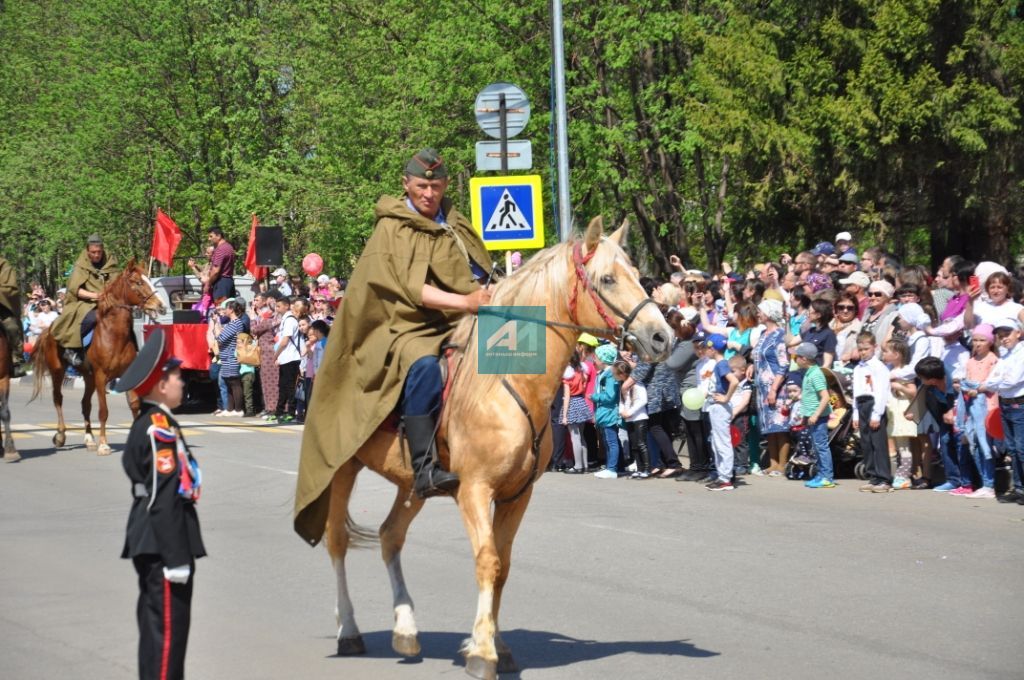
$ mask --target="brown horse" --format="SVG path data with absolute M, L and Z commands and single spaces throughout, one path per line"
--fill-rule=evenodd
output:
M 0 328 L 0 431 L 3 437 L 4 462 L 18 462 L 21 458 L 15 447 L 10 425 L 10 385 L 12 361 L 8 338 L 5 332 Z
M 462 320 L 452 339 L 464 348 L 439 433 L 439 456 L 446 467 L 459 475 L 460 485 L 455 495 L 472 547 L 479 593 L 472 635 L 463 645 L 469 675 L 487 680 L 517 667 L 501 637 L 497 623 L 503 587 L 510 572 L 512 543 L 532 494 L 533 483 L 551 459 L 552 441 L 546 430 L 551 405 L 582 328 L 606 337 L 625 336 L 637 352 L 649 360 L 660 360 L 669 352 L 672 332 L 658 309 L 645 294 L 620 243 L 626 225 L 605 240 L 601 218 L 594 219 L 582 240 L 558 245 L 537 254 L 515 274 L 497 284 L 490 304 L 546 306 L 546 372 L 536 375 L 486 375 L 478 372 L 477 326 L 473 317 Z M 408 528 L 424 503 L 412 493 L 413 477 L 395 433 L 381 429 L 333 476 L 326 542 L 337 575 L 338 654 L 357 654 L 365 651 L 348 592 L 344 561 L 351 540 L 356 546 L 370 537 L 370 533 L 352 524 L 347 509 L 357 474 L 367 466 L 399 487 L 391 511 L 379 530 L 382 554 L 392 584 L 395 621 L 392 645 L 397 654 L 414 657 L 420 650 L 412 602 L 401 571 L 400 555 Z
M 106 389 L 108 382 L 120 376 L 138 353 L 133 331 L 133 309 L 138 306 L 149 315 L 164 314 L 165 307 L 149 279 L 145 276 L 143 266 L 132 259 L 124 271 L 104 288 L 98 300 L 96 311 L 96 323 L 92 342 L 86 353 L 86 360 L 81 370 L 85 385 L 82 401 L 86 447 L 100 455 L 109 455 L 111 450 L 106 437 L 106 424 L 108 413 Z M 66 369 L 61 349 L 47 329 L 40 338 L 33 353 L 35 382 L 32 398 L 36 398 L 42 391 L 46 372 L 51 376 L 53 399 L 58 418 L 58 429 L 52 440 L 55 447 L 63 447 L 66 440 L 66 428 L 63 413 L 62 385 Z M 91 400 L 94 390 L 98 395 L 100 423 L 98 445 L 93 437 L 91 425 Z M 138 401 L 134 394 L 129 392 L 128 401 L 134 415 L 138 409 Z

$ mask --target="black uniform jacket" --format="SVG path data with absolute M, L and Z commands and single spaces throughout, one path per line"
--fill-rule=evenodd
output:
M 143 555 L 159 555 L 165 566 L 174 567 L 190 564 L 193 558 L 206 555 L 194 502 L 179 495 L 180 458 L 177 454 L 178 440 L 181 436 L 178 424 L 171 414 L 156 404 L 144 401 L 130 431 L 122 459 L 123 466 L 132 486 L 133 502 L 128 520 L 126 541 L 121 557 L 128 558 Z

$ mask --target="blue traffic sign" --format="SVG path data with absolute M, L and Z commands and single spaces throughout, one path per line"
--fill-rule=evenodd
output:
M 519 248 L 542 248 L 544 244 L 543 206 L 541 194 L 541 177 L 536 175 L 524 176 L 487 177 L 471 178 L 470 185 L 473 225 L 481 236 L 488 250 L 503 250 Z

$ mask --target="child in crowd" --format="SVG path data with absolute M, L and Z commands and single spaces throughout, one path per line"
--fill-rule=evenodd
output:
M 868 481 L 859 491 L 881 493 L 891 492 L 893 480 L 888 447 L 886 410 L 891 392 L 889 370 L 876 356 L 876 340 L 873 333 L 861 332 L 857 337 L 857 352 L 860 360 L 853 371 L 853 394 L 855 405 L 852 417 L 854 426 L 860 433 L 860 445 Z
M 892 484 L 893 490 L 903 490 L 913 488 L 912 473 L 922 462 L 916 422 L 907 417 L 906 413 L 916 392 L 912 373 L 906 368 L 910 357 L 909 347 L 903 339 L 892 338 L 882 346 L 882 360 L 890 372 L 890 399 L 887 413 L 888 427 L 888 434 L 895 449 L 897 464 L 897 469 Z M 927 475 L 915 483 L 922 488 L 928 488 Z
M 631 385 L 622 387 L 620 391 L 619 415 L 625 423 L 631 450 L 636 463 L 636 471 L 631 475 L 631 479 L 647 479 L 650 475 L 650 462 L 647 445 L 648 421 L 646 389 L 642 383 L 632 381 Z M 612 368 L 613 377 L 620 383 L 626 383 L 632 372 L 632 367 L 626 361 L 616 361 Z M 605 470 L 607 478 L 617 477 L 617 473 Z
M 1020 342 L 1023 328 L 1017 319 L 1003 319 L 995 324 L 995 335 L 1000 347 L 1000 358 L 987 379 L 979 388 L 980 392 L 998 396 L 1004 432 L 1004 444 L 1010 457 L 1013 482 L 1013 490 L 999 497 L 1000 502 L 1008 503 L 1016 502 L 1024 506 L 1024 346 Z
M 815 477 L 804 484 L 809 488 L 831 488 L 835 486 L 831 452 L 829 448 L 828 427 L 828 418 L 830 411 L 830 398 L 824 374 L 816 362 L 818 351 L 813 343 L 803 342 L 796 348 L 795 361 L 804 374 L 800 407 L 802 416 L 806 418 L 811 440 L 817 459 L 817 473 Z
M 732 480 L 733 475 L 734 453 L 731 435 L 732 407 L 730 403 L 739 384 L 739 380 L 734 373 L 724 355 L 727 345 L 727 337 L 714 333 L 707 340 L 708 347 L 713 351 L 714 362 L 712 390 L 709 394 L 708 414 L 711 426 L 711 443 L 714 453 L 717 478 L 705 486 L 710 491 L 731 491 L 734 487 Z
M 919 426 L 919 431 L 923 429 L 925 433 L 936 433 L 938 437 L 938 445 L 945 471 L 946 481 L 932 490 L 936 492 L 948 492 L 966 486 L 961 478 L 959 464 L 954 451 L 953 442 L 953 412 L 956 396 L 953 390 L 952 376 L 948 375 L 942 360 L 936 357 L 923 357 L 915 367 L 915 373 L 919 381 L 918 390 L 925 390 L 924 401 L 925 415 Z
M 978 389 L 988 378 L 998 359 L 997 355 L 992 351 L 994 340 L 994 328 L 988 324 L 979 324 L 972 331 L 972 353 L 966 364 L 964 376 L 960 381 L 960 399 L 958 403 L 958 417 L 966 444 L 982 484 L 979 488 L 963 495 L 972 498 L 995 498 L 994 483 L 994 463 L 992 446 L 985 428 L 985 422 L 988 412 L 998 408 L 998 398 L 995 394 L 987 395 L 980 393 Z
M 733 476 L 735 480 L 747 474 L 749 469 L 749 452 L 748 437 L 751 427 L 751 411 L 750 406 L 753 396 L 753 382 L 746 377 L 748 362 L 742 354 L 735 354 L 728 360 L 730 368 L 733 374 L 739 381 L 730 404 L 732 412 L 732 427 L 736 429 L 739 437 L 739 443 L 734 446 L 734 457 Z
M 619 431 L 622 420 L 619 414 L 620 390 L 621 383 L 614 376 L 612 366 L 618 357 L 616 349 L 612 344 L 598 346 L 594 353 L 594 367 L 599 372 L 596 377 L 594 389 L 590 395 L 590 400 L 594 404 L 596 425 L 605 443 L 606 453 L 606 468 L 594 474 L 599 478 L 616 478 L 618 474 L 619 454 L 620 450 Z
M 592 417 L 584 395 L 588 379 L 588 364 L 583 363 L 578 352 L 574 351 L 566 368 L 562 378 L 563 391 L 562 410 L 560 422 L 568 428 L 573 449 L 574 467 L 566 472 L 579 474 L 585 472 L 587 467 L 587 453 L 583 443 L 582 427 Z
M 789 372 L 786 376 L 782 392 L 785 396 L 786 404 L 782 410 L 787 416 L 790 426 L 791 447 L 794 453 L 788 475 L 789 479 L 805 479 L 809 477 L 807 467 L 815 462 L 814 448 L 810 438 L 810 433 L 804 422 L 800 407 L 802 392 L 803 372 Z
M 704 406 L 699 409 L 690 409 L 684 404 L 682 410 L 682 421 L 686 438 L 686 447 L 689 458 L 689 471 L 678 477 L 676 481 L 705 482 L 711 481 L 708 477 L 713 474 L 713 462 L 708 444 L 709 432 Z M 692 370 L 693 376 L 687 376 L 687 389 L 694 388 L 701 390 L 707 395 L 707 383 L 710 378 L 714 363 L 708 360 L 708 350 L 705 337 L 699 333 L 693 337 L 693 346 L 697 359 Z

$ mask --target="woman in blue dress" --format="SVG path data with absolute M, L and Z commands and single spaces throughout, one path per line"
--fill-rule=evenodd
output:
M 781 476 L 787 464 L 790 450 L 788 421 L 781 409 L 783 402 L 779 394 L 789 367 L 789 357 L 785 342 L 784 309 L 780 301 L 766 298 L 758 306 L 758 319 L 765 328 L 753 350 L 754 382 L 756 387 L 758 414 L 761 433 L 766 436 L 770 462 L 770 467 L 763 472 L 770 476 Z

